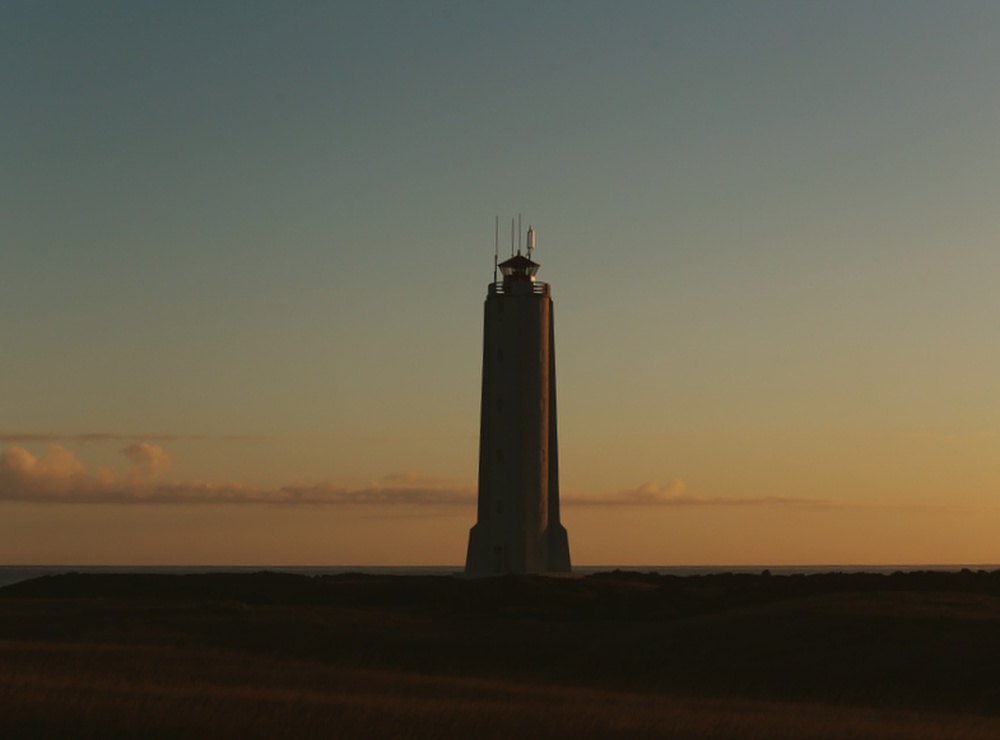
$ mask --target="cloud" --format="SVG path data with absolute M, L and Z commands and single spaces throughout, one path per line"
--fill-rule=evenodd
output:
M 594 497 L 582 496 L 567 496 L 562 499 L 563 505 L 598 506 L 645 506 L 668 507 L 699 506 L 758 506 L 763 505 L 822 506 L 831 505 L 829 501 L 822 499 L 799 497 L 702 497 L 689 494 L 683 480 L 672 480 L 664 484 L 647 482 L 635 489 Z
M 14 499 L 30 496 L 57 500 L 75 491 L 87 490 L 98 479 L 88 476 L 85 466 L 70 451 L 58 446 L 52 446 L 45 457 L 39 458 L 21 447 L 12 447 L 0 454 L 0 497 L 7 498 L 8 491 Z
M 159 442 L 212 440 L 235 441 L 265 441 L 273 438 L 268 436 L 248 435 L 207 435 L 191 434 L 187 435 L 169 434 L 143 433 L 92 432 L 77 434 L 47 433 L 0 433 L 0 443 L 7 444 L 62 443 L 84 444 L 114 442 Z
M 147 443 L 133 443 L 121 451 L 131 464 L 125 474 L 117 474 L 103 467 L 91 474 L 73 452 L 57 445 L 50 445 L 46 455 L 39 457 L 21 447 L 11 447 L 0 454 L 0 501 L 90 504 L 221 504 L 406 505 L 471 505 L 475 499 L 473 490 L 447 481 L 424 477 L 411 473 L 395 473 L 364 486 L 352 487 L 335 481 L 306 485 L 289 485 L 276 488 L 256 488 L 233 482 L 207 482 L 199 481 L 171 482 L 157 480 L 172 468 L 171 455 L 160 446 Z
M 132 478 L 134 482 L 147 482 L 169 471 L 172 466 L 172 459 L 169 453 L 160 446 L 144 442 L 137 442 L 123 449 L 122 453 L 132 464 Z
M 141 483 L 147 482 L 159 477 L 165 473 L 169 473 L 173 463 L 170 453 L 158 445 L 152 445 L 147 442 L 137 442 L 125 448 L 122 453 L 132 464 L 132 480 Z
M 19 446 L 11 447 L 0 453 L 0 501 L 90 504 L 183 504 L 374 505 L 391 508 L 407 505 L 432 506 L 472 506 L 475 502 L 475 488 L 448 480 L 431 478 L 410 472 L 393 473 L 359 487 L 332 481 L 267 488 L 248 486 L 237 482 L 167 481 L 162 478 L 172 470 L 172 456 L 163 447 L 149 442 L 134 442 L 120 451 L 130 464 L 123 473 L 101 468 L 92 474 L 72 451 L 54 444 L 40 457 Z M 634 489 L 598 496 L 563 495 L 562 503 L 567 506 L 645 507 L 760 506 L 842 506 L 823 499 L 783 497 L 702 497 L 689 494 L 683 480 L 672 480 L 664 484 L 648 482 Z
M 981 429 L 973 431 L 915 431 L 904 434 L 901 438 L 905 442 L 928 443 L 971 443 L 1000 440 L 1000 432 L 990 429 Z

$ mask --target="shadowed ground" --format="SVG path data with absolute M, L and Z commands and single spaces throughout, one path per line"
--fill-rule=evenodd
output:
M 377 737 L 728 738 L 1000 738 L 1000 572 L 791 576 L 726 575 L 681 577 L 620 573 L 574 579 L 520 577 L 474 580 L 421 576 L 175 575 L 73 575 L 46 577 L 0 589 L 0 736 L 289 736 Z

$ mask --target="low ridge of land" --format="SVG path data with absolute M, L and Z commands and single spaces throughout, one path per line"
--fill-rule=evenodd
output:
M 307 576 L 278 573 L 170 575 L 138 574 L 69 574 L 35 579 L 0 589 L 0 734 L 94 736 L 229 736 L 510 737 L 541 726 L 545 737 L 797 737 L 1000 738 L 1000 572 L 871 574 L 670 576 L 625 571 L 573 579 L 530 576 L 470 579 L 435 576 Z

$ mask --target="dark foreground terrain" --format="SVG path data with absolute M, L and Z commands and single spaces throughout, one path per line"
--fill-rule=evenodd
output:
M 732 575 L 673 577 L 620 572 L 584 578 L 507 577 L 477 580 L 421 576 L 176 575 L 64 575 L 36 579 L 0 589 L 0 737 L 112 737 L 575 738 L 1000 738 L 1000 573 L 835 574 L 806 576 Z

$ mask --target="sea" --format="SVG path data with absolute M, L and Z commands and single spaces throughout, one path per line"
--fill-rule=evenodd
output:
M 462 574 L 463 566 L 271 566 L 267 565 L 211 566 L 138 566 L 90 565 L 86 566 L 64 565 L 0 565 L 0 588 L 23 581 L 44 576 L 71 573 L 118 574 L 176 574 L 273 572 L 298 574 L 310 576 L 356 573 L 374 575 L 424 575 L 449 576 Z M 647 566 L 625 565 L 574 567 L 574 573 L 585 575 L 610 572 L 617 570 L 668 575 L 685 576 L 731 573 L 759 574 L 766 570 L 773 575 L 840 573 L 885 573 L 922 571 L 955 572 L 965 570 L 993 572 L 1000 569 L 1000 564 L 910 564 L 906 565 L 809 565 L 795 566 L 781 565 L 727 566 L 723 565 L 703 566 Z

